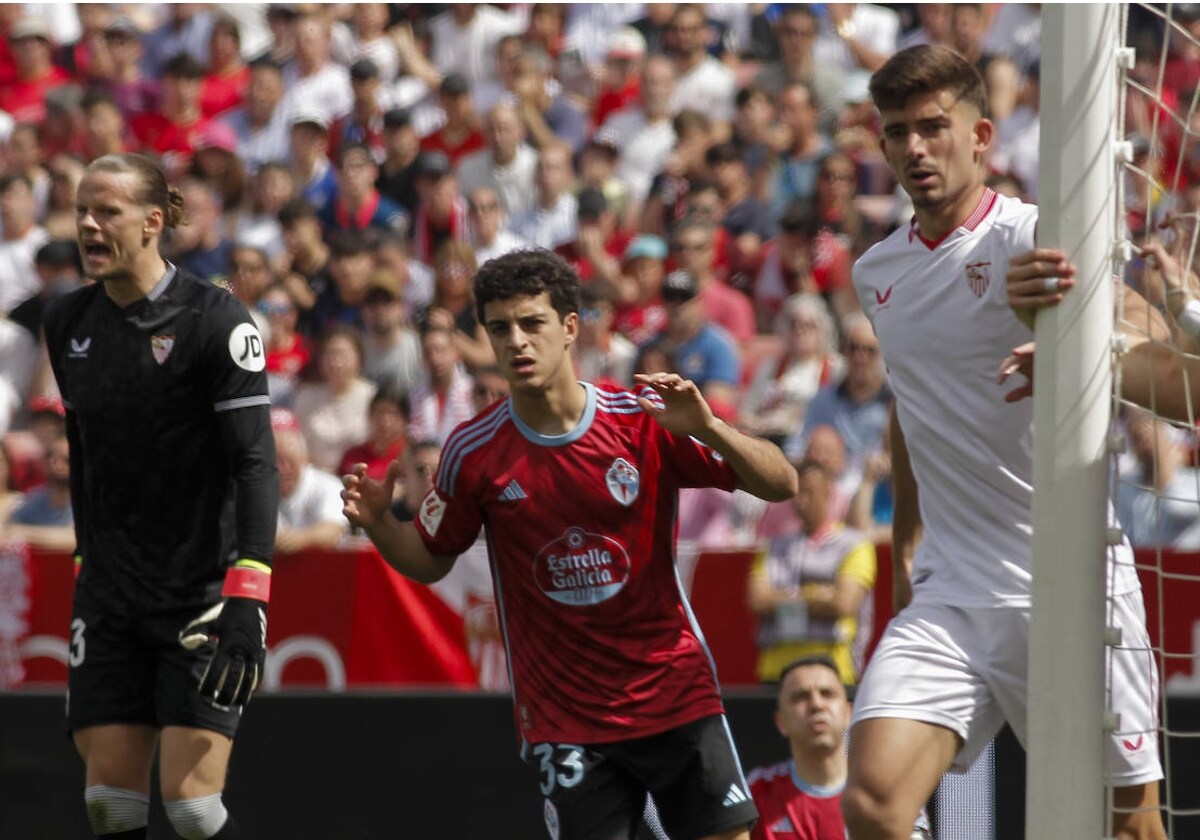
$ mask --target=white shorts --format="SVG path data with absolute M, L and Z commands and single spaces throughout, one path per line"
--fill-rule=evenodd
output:
M 855 697 L 852 723 L 871 718 L 903 718 L 944 726 L 959 735 L 963 744 L 950 769 L 964 773 L 1007 720 L 1023 746 L 1027 737 L 1026 707 L 1029 610 L 1021 608 L 965 608 L 914 602 L 890 622 L 869 663 Z M 1109 784 L 1121 787 L 1144 784 L 1163 778 L 1158 752 L 1159 673 L 1145 626 L 1145 615 L 1140 590 L 1114 598 L 1111 622 L 1122 630 L 1122 644 L 1110 651 L 1111 709 L 1119 714 L 1119 725 L 1107 744 L 1106 777 Z

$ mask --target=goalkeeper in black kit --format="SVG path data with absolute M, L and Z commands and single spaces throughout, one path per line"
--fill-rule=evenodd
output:
M 76 222 L 79 248 L 90 285 L 56 301 L 44 319 L 49 356 L 67 411 L 78 572 L 70 634 L 67 724 L 86 766 L 85 798 L 91 830 L 100 838 L 146 838 L 151 767 L 157 749 L 165 811 L 178 836 L 191 840 L 243 838 L 221 801 L 227 767 L 240 715 L 262 675 L 278 492 L 263 343 L 243 305 L 228 293 L 178 269 L 159 256 L 163 230 L 186 221 L 182 195 L 168 185 L 159 164 L 138 154 L 102 156 L 89 165 L 77 190 Z

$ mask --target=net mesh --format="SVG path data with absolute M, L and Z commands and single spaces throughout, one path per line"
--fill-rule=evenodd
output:
M 1200 717 L 1192 708 L 1200 706 L 1200 672 L 1195 661 L 1200 645 L 1200 450 L 1197 444 L 1196 412 L 1191 400 L 1171 417 L 1159 410 L 1162 394 L 1151 391 L 1148 407 L 1133 406 L 1119 364 L 1114 371 L 1114 451 L 1112 498 L 1122 530 L 1134 544 L 1137 569 L 1142 584 L 1151 646 L 1144 659 L 1155 663 L 1163 689 L 1155 699 L 1159 706 L 1159 738 L 1167 781 L 1161 791 L 1167 835 L 1172 838 L 1200 836 L 1200 801 L 1194 781 L 1200 762 Z M 1150 236 L 1158 237 L 1185 265 L 1193 265 L 1200 239 L 1200 77 L 1200 8 L 1177 4 L 1153 5 L 1127 4 L 1122 15 L 1118 125 L 1123 138 L 1114 241 L 1131 245 L 1117 250 L 1119 270 L 1125 282 L 1161 307 L 1161 290 L 1139 247 Z M 1133 722 L 1116 719 L 1112 722 L 1127 748 L 1141 736 Z M 1138 648 L 1131 640 L 1112 638 L 1112 650 Z M 1183 353 L 1173 342 L 1163 343 L 1174 355 Z M 1127 318 L 1119 305 L 1117 319 Z

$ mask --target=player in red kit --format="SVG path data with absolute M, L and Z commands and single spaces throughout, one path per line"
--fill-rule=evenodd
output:
M 442 578 L 484 526 L 510 666 L 522 756 L 539 770 L 548 832 L 561 840 L 632 838 L 649 792 L 671 838 L 747 838 L 755 813 L 724 716 L 711 658 L 678 583 L 674 561 L 677 496 L 680 487 L 739 487 L 769 500 L 790 498 L 796 487 L 795 472 L 774 444 L 742 434 L 714 417 L 695 384 L 674 374 L 638 376 L 639 394 L 577 382 L 569 353 L 579 331 L 579 280 L 562 259 L 547 251 L 521 251 L 486 262 L 475 278 L 476 305 L 512 394 L 454 430 L 445 444 L 434 487 L 426 494 L 414 523 L 401 524 L 388 512 L 397 466 L 380 483 L 367 478 L 360 464 L 344 480 L 345 515 L 367 533 L 390 565 L 424 583 Z
M 837 664 L 828 656 L 817 655 L 795 660 L 784 668 L 779 679 L 775 723 L 780 734 L 788 740 L 791 756 L 789 760 L 753 770 L 749 775 L 750 790 L 760 815 L 751 835 L 752 840 L 844 840 L 848 836 L 840 809 L 842 792 L 847 778 L 845 735 L 849 725 L 851 708 L 847 688 L 841 683 Z M 911 832 L 911 840 L 929 839 L 927 816 L 922 812 Z

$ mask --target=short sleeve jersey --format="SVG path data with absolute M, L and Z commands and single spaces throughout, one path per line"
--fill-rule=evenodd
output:
M 914 225 L 900 229 L 872 248 L 854 265 L 853 281 L 860 304 L 872 322 L 882 350 L 919 493 L 919 510 L 925 528 L 913 561 L 914 599 L 931 598 L 951 605 L 969 607 L 1030 606 L 1033 461 L 1032 399 L 1007 404 L 1003 397 L 1012 386 L 995 382 L 1000 363 L 1012 349 L 1033 337 L 1008 306 L 1005 279 L 1011 256 L 1033 249 L 1038 208 L 987 190 L 967 221 L 938 242 L 925 240 Z M 1113 594 L 1135 590 L 1138 585 L 1127 544 L 1117 549 Z
M 72 491 L 78 549 L 84 559 L 77 583 L 78 592 L 120 612 L 176 608 L 206 602 L 217 595 L 227 566 L 236 556 L 234 459 L 222 440 L 217 419 L 219 413 L 268 404 L 264 346 L 245 307 L 229 293 L 172 267 L 147 297 L 120 309 L 96 283 L 53 302 L 44 319 L 48 353 L 74 432 L 71 451 Z M 272 547 L 257 547 L 268 559 Z
M 473 543 L 481 525 L 485 527 L 493 576 L 511 668 L 517 730 L 524 742 L 606 743 L 655 734 L 722 711 L 712 660 L 680 586 L 673 561 L 678 489 L 711 485 L 732 491 L 736 473 L 716 452 L 692 439 L 674 436 L 641 410 L 633 393 L 586 384 L 586 409 L 576 429 L 557 437 L 544 437 L 523 424 L 505 399 L 454 430 L 444 447 L 436 481 L 419 509 L 416 522 L 429 550 L 436 555 L 459 555 Z
M 759 813 L 759 818 L 751 833 L 751 840 L 845 840 L 847 834 L 840 808 L 842 785 L 830 790 L 808 785 L 796 775 L 793 762 L 787 761 L 778 764 L 753 770 L 748 777 L 750 791 Z

